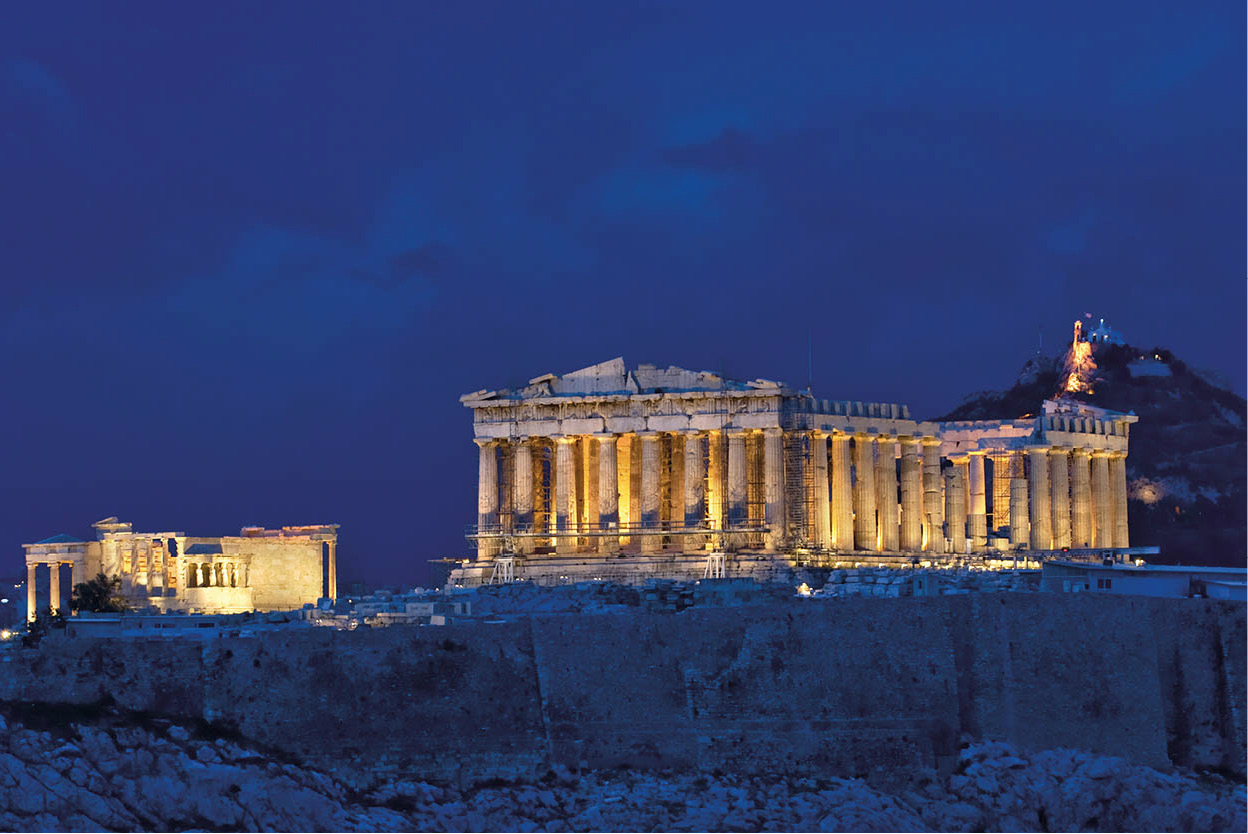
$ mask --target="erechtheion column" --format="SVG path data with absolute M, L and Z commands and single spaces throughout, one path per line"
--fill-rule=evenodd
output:
M 1030 466 L 1030 547 L 1035 550 L 1051 550 L 1053 546 L 1052 535 L 1052 518 L 1051 489 L 1049 481 L 1049 448 L 1036 446 L 1027 449 Z
M 854 437 L 855 458 L 854 515 L 855 548 L 860 550 L 877 551 L 879 547 L 876 513 L 875 464 L 875 437 L 862 433 L 856 433 Z
M 896 439 L 891 436 L 880 436 L 877 441 L 876 478 L 876 501 L 878 522 L 880 529 L 877 535 L 881 550 L 887 552 L 896 552 L 899 548 L 899 528 Z
M 598 511 L 600 528 L 604 531 L 618 531 L 619 511 L 617 456 L 617 438 L 613 433 L 595 434 L 598 444 Z M 600 536 L 598 543 L 598 551 L 605 553 L 617 552 L 619 548 L 618 533 Z
M 981 452 L 973 452 L 969 454 L 968 469 L 968 489 L 969 497 L 968 520 L 968 531 L 973 552 L 986 548 L 988 531 L 987 514 L 985 467 L 985 454 Z
M 955 465 L 945 470 L 944 474 L 945 486 L 945 523 L 950 552 L 957 554 L 966 552 L 966 509 L 964 476 L 961 468 Z
M 1076 448 L 1071 455 L 1070 466 L 1072 548 L 1092 548 L 1092 505 L 1090 479 L 1090 465 L 1089 450 Z
M 1028 546 L 1030 542 L 1029 517 L 1028 484 L 1027 479 L 1020 477 L 1014 477 L 1010 482 L 1009 516 L 1010 520 L 1010 543 L 1016 549 Z
M 478 535 L 497 532 L 499 502 L 498 495 L 496 445 L 494 441 L 479 439 L 475 441 L 479 448 L 478 511 Z M 478 557 L 488 557 L 496 552 L 494 539 L 478 538 Z
M 1112 499 L 1113 519 L 1113 530 L 1112 543 L 1115 548 L 1129 548 L 1128 506 L 1127 483 L 1125 463 L 1125 453 L 1114 453 L 1109 459 L 1109 476 Z
M 71 590 L 86 581 L 85 572 L 85 563 L 81 556 L 71 563 Z
M 54 615 L 61 611 L 60 570 L 60 562 L 50 562 L 48 565 L 50 571 L 49 596 L 51 613 Z
M 513 490 L 514 512 L 512 523 L 513 531 L 522 535 L 515 539 L 517 552 L 526 553 L 530 551 L 534 540 L 527 535 L 533 532 L 534 507 L 533 494 L 532 446 L 528 438 L 521 438 L 514 443 L 513 462 Z
M 813 466 L 812 485 L 814 492 L 814 543 L 817 548 L 826 549 L 831 548 L 831 527 L 828 462 L 827 437 L 823 432 L 813 431 L 811 439 L 812 461 Z
M 328 591 L 327 595 L 329 599 L 334 600 L 337 596 L 336 555 L 336 539 L 330 539 L 327 544 L 328 553 L 327 576 Z M 244 586 L 246 585 L 246 572 L 245 568 L 242 575 Z
M 838 432 L 831 436 L 831 476 L 832 488 L 831 499 L 832 541 L 835 548 L 842 551 L 851 551 L 854 546 L 854 518 L 850 442 L 850 435 Z
M 923 449 L 923 508 L 926 524 L 927 536 L 925 550 L 935 552 L 944 552 L 943 520 L 943 511 L 941 493 L 941 470 L 940 441 L 933 436 L 927 436 L 922 439 Z
M 899 545 L 901 550 L 909 552 L 920 551 L 922 544 L 922 472 L 919 457 L 919 441 L 911 436 L 904 436 L 900 439 L 901 469 L 901 481 L 900 486 L 901 508 Z
M 784 477 L 782 431 L 778 428 L 769 428 L 764 430 L 764 471 L 767 532 L 764 541 L 764 548 L 770 551 L 779 550 L 783 542 L 785 531 Z
M 575 551 L 576 543 L 575 527 L 577 518 L 576 509 L 577 505 L 574 438 L 567 436 L 554 436 L 556 461 L 555 506 L 557 537 L 556 550 L 560 553 L 569 553 Z
M 27 621 L 35 621 L 37 614 L 36 585 L 36 573 L 37 565 L 34 563 L 27 563 Z
M 1112 500 L 1109 478 L 1109 453 L 1103 450 L 1097 450 L 1092 453 L 1091 480 L 1092 510 L 1093 523 L 1092 528 L 1093 547 L 1113 547 L 1113 531 L 1111 510 Z
M 1072 545 L 1070 509 L 1071 510 L 1069 479 L 1069 449 L 1054 446 L 1049 453 L 1049 465 L 1053 527 L 1053 549 L 1070 548 Z

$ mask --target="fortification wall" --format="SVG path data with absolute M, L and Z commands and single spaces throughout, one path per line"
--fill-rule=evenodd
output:
M 125 706 L 220 722 L 254 740 L 362 784 L 389 772 L 450 781 L 541 774 L 550 764 L 721 769 L 863 775 L 874 769 L 951 762 L 962 734 L 1001 739 L 1030 750 L 1070 746 L 1159 766 L 1175 763 L 1244 774 L 1245 607 L 1227 602 L 1029 594 L 988 594 L 929 598 L 822 601 L 796 599 L 782 605 L 691 609 L 678 614 L 541 615 L 509 623 L 344 632 L 312 629 L 241 638 L 47 642 L 41 649 L 1 653 L 0 699 L 91 703 L 108 696 Z

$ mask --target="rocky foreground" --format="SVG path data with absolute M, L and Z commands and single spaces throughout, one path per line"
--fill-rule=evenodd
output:
M 384 781 L 365 792 L 350 790 L 336 779 L 215 734 L 205 726 L 187 728 L 164 719 L 109 710 L 83 721 L 68 720 L 30 706 L 0 719 L 0 831 L 146 830 L 335 831 L 369 830 L 500 831 L 983 831 L 1135 830 L 1140 831 L 1242 831 L 1248 828 L 1245 787 L 1212 774 L 1164 773 L 1117 759 L 1061 749 L 1025 756 L 998 742 L 967 745 L 952 773 L 874 774 L 868 779 L 750 778 L 728 775 L 613 771 L 576 774 L 560 770 L 535 783 L 490 783 L 461 789 L 403 780 Z

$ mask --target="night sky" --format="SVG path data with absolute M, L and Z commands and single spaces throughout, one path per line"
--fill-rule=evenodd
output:
M 1053 354 L 1085 311 L 1105 318 L 1140 346 L 1165 345 L 1190 364 L 1222 373 L 1242 395 L 1245 377 L 1245 25 L 1243 0 L 1191 4 L 839 3 L 9 3 L 0 30 L 0 247 L 4 443 L 0 449 L 0 575 L 20 572 L 23 544 L 61 531 L 87 538 L 92 521 L 115 514 L 143 529 L 221 536 L 247 526 L 340 522 L 342 581 L 423 582 L 429 557 L 468 555 L 462 528 L 475 520 L 476 450 L 460 395 L 617 357 L 806 384 L 810 339 L 815 392 L 823 398 L 907 402 L 918 417 L 940 414 L 977 389 L 1007 387 L 1040 342 Z

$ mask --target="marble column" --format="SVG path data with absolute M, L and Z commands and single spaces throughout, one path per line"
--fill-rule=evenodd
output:
M 814 514 L 814 543 L 817 548 L 828 550 L 831 546 L 831 509 L 829 489 L 827 435 L 820 431 L 812 431 L 811 443 L 813 471 L 812 476 L 812 487 L 814 491 L 814 499 L 812 503 Z
M 476 439 L 479 451 L 478 504 L 478 534 L 493 533 L 497 532 L 499 506 L 497 476 L 496 442 L 492 440 Z M 478 558 L 487 558 L 496 552 L 495 540 L 480 538 L 477 543 Z
M 782 434 L 780 428 L 769 428 L 764 430 L 764 474 L 766 513 L 765 522 L 768 528 L 764 542 L 765 549 L 774 552 L 781 548 L 785 535 L 785 493 Z
M 925 550 L 932 552 L 944 552 L 943 511 L 942 498 L 940 441 L 931 435 L 922 438 L 923 450 L 923 505 L 927 534 Z
M 50 573 L 49 592 L 50 608 L 53 615 L 60 613 L 61 609 L 60 568 L 60 563 L 55 561 L 48 563 Z
M 748 523 L 748 487 L 747 476 L 745 430 L 729 430 L 727 434 L 728 440 L 728 463 L 727 516 L 729 527 Z
M 336 552 L 336 539 L 330 539 L 327 543 L 328 556 L 327 563 L 327 595 L 330 600 L 335 600 L 337 595 Z M 246 574 L 245 568 L 241 576 L 243 584 L 246 587 Z
M 580 451 L 581 483 L 584 493 L 581 497 L 581 516 L 582 532 L 586 534 L 586 547 L 591 552 L 597 549 L 597 538 L 588 534 L 599 530 L 599 485 L 600 479 L 598 467 L 597 440 L 593 436 L 585 435 L 579 438 Z
M 655 553 L 661 548 L 660 519 L 660 482 L 659 437 L 657 433 L 647 432 L 636 435 L 641 444 L 640 521 L 643 528 L 648 531 L 641 539 L 641 553 Z
M 578 498 L 576 494 L 575 437 L 557 435 L 551 438 L 555 441 L 555 508 L 557 537 L 556 548 L 557 553 L 570 553 L 575 551 L 577 539 L 575 529 L 577 516 L 576 509 Z
M 667 512 L 671 529 L 681 529 L 684 525 L 685 504 L 684 483 L 685 461 L 685 436 L 678 432 L 667 435 L 670 445 L 666 463 L 668 475 L 668 488 L 669 498 Z M 669 547 L 674 547 L 678 550 L 683 549 L 685 542 L 684 537 L 677 535 L 669 538 Z
M 1017 477 L 1010 479 L 1010 541 L 1013 548 L 1018 549 L 1029 545 L 1030 539 L 1029 520 L 1028 481 L 1024 478 Z
M 1076 448 L 1071 455 L 1070 466 L 1072 548 L 1092 548 L 1092 509 L 1090 478 L 1090 465 L 1089 450 Z
M 520 554 L 529 553 L 535 540 L 529 534 L 533 533 L 534 507 L 533 492 L 532 445 L 528 438 L 520 438 L 514 442 L 513 461 L 513 479 L 514 513 L 512 519 L 512 528 L 515 533 L 522 534 L 515 539 L 515 550 Z
M 612 432 L 593 435 L 597 439 L 598 479 L 598 508 L 599 526 L 604 531 L 618 531 L 613 534 L 601 536 L 598 540 L 598 550 L 602 553 L 616 553 L 619 548 L 618 523 L 619 519 L 619 505 L 617 459 L 617 437 Z
M 705 522 L 704 506 L 705 494 L 705 476 L 702 443 L 702 436 L 696 432 L 689 432 L 684 435 L 684 500 L 683 504 L 684 527 L 689 528 L 703 527 Z M 701 535 L 690 535 L 682 539 L 682 550 L 689 552 L 702 550 L 705 543 L 705 537 Z
M 837 431 L 831 438 L 831 471 L 832 490 L 831 497 L 832 543 L 838 551 L 852 551 L 854 547 L 854 516 L 850 442 L 851 436 Z
M 968 529 L 972 551 L 979 551 L 986 548 L 988 531 L 985 468 L 985 454 L 981 452 L 973 452 L 969 454 L 968 469 L 968 491 L 969 497 L 968 520 Z
M 944 471 L 945 489 L 945 503 L 946 537 L 949 543 L 949 551 L 956 554 L 966 553 L 966 511 L 964 473 L 956 464 Z
M 875 472 L 877 521 L 880 528 L 877 535 L 881 550 L 885 552 L 897 552 L 899 548 L 899 527 L 896 441 L 895 437 L 885 435 L 877 438 L 876 474 Z
M 1069 450 L 1061 447 L 1052 447 L 1049 454 L 1049 465 L 1053 536 L 1053 548 L 1057 550 L 1072 547 L 1070 510 L 1071 510 L 1069 479 Z
M 1113 547 L 1113 531 L 1111 509 L 1112 501 L 1109 478 L 1109 453 L 1103 450 L 1095 450 L 1092 455 L 1091 478 L 1092 513 L 1093 522 L 1092 529 L 1093 547 Z
M 900 486 L 901 508 L 899 546 L 902 552 L 919 552 L 922 546 L 922 471 L 919 456 L 919 440 L 911 436 L 901 436 L 900 441 L 901 467 L 901 481 Z
M 1109 459 L 1109 469 L 1110 489 L 1112 497 L 1113 521 L 1112 545 L 1116 548 L 1124 548 L 1129 547 L 1128 506 L 1127 483 L 1125 463 L 1126 453 L 1114 453 Z
M 36 575 L 37 563 L 27 563 L 27 581 L 26 585 L 27 599 L 27 618 L 28 622 L 35 620 L 37 615 L 36 584 Z
M 1036 446 L 1027 448 L 1030 472 L 1029 509 L 1030 533 L 1030 545 L 1033 550 L 1053 550 L 1051 490 L 1049 472 L 1049 447 Z
M 879 546 L 876 511 L 875 464 L 875 437 L 864 433 L 856 433 L 854 437 L 855 464 L 854 503 L 854 519 L 855 549 L 878 552 Z
M 150 540 L 144 540 L 142 546 L 142 550 L 145 560 L 145 593 L 149 596 L 153 594 L 154 586 L 154 552 Z
M 707 457 L 706 499 L 707 515 L 710 528 L 714 530 L 722 530 L 724 517 L 725 463 L 724 432 L 713 430 L 707 433 L 708 452 Z
M 84 557 L 80 554 L 71 564 L 71 590 L 86 581 Z

